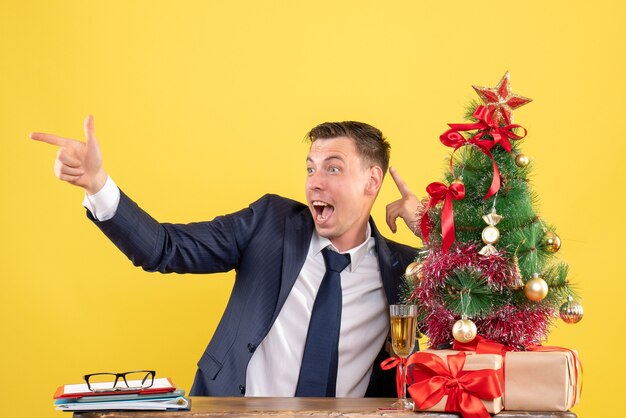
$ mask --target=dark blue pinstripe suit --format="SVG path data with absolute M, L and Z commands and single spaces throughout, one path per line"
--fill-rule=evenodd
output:
M 270 329 L 286 299 L 305 261 L 314 226 L 308 207 L 298 202 L 274 195 L 265 195 L 247 208 L 233 214 L 217 217 L 213 221 L 193 223 L 184 225 L 159 223 L 142 210 L 122 192 L 116 215 L 111 220 L 95 223 L 134 264 L 148 271 L 187 273 L 203 273 L 224 272 L 236 269 L 236 280 L 227 307 L 211 341 L 198 363 L 199 368 L 190 395 L 239 396 L 245 392 L 245 381 L 247 365 L 255 349 Z M 416 249 L 384 239 L 370 219 L 385 291 L 389 304 L 396 303 L 397 291 L 404 268 L 414 259 Z M 395 378 L 393 373 L 382 373 L 376 363 L 366 396 L 395 396 Z M 386 355 L 383 347 L 377 361 L 381 361 Z

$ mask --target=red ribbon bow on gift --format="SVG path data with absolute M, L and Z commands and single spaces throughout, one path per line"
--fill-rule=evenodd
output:
M 458 351 L 473 351 L 479 354 L 490 354 L 505 355 L 509 351 L 515 351 L 515 347 L 508 346 L 492 340 L 485 338 L 478 334 L 471 342 L 463 343 L 454 340 L 452 349 Z
M 427 186 L 426 190 L 430 197 L 428 204 L 421 219 L 421 225 L 422 237 L 427 245 L 430 232 L 430 219 L 428 214 L 428 210 L 443 200 L 444 204 L 441 215 L 441 224 L 443 239 L 443 251 L 446 252 L 451 246 L 455 239 L 454 217 L 452 207 L 452 201 L 464 199 L 465 193 L 465 186 L 461 183 L 452 183 L 449 187 L 442 183 L 438 182 L 433 182 Z
M 463 418 L 490 418 L 489 414 L 481 399 L 491 400 L 502 396 L 502 391 L 499 379 L 495 370 L 488 369 L 468 371 L 462 371 L 465 361 L 466 355 L 463 351 L 454 355 L 448 355 L 445 362 L 441 357 L 431 353 L 421 352 L 411 356 L 407 365 L 410 371 L 411 379 L 413 383 L 408 390 L 417 408 L 422 409 L 427 409 L 438 403 L 444 396 L 448 395 L 445 407 L 445 412 L 460 412 Z
M 407 362 L 407 358 L 394 357 L 390 357 L 382 362 L 380 366 L 383 370 L 388 370 L 397 367 L 396 372 L 396 382 L 397 392 L 398 396 L 403 393 L 404 377 L 404 367 L 406 367 Z
M 512 146 L 510 140 L 519 140 L 526 136 L 526 130 L 521 125 L 511 124 L 501 127 L 497 121 L 493 118 L 493 111 L 482 105 L 476 108 L 472 116 L 480 122 L 468 124 L 448 124 L 450 129 L 442 134 L 439 138 L 444 145 L 455 148 L 450 159 L 450 168 L 452 172 L 452 156 L 459 148 L 465 145 L 474 145 L 490 158 L 493 164 L 494 172 L 491 185 L 487 193 L 484 198 L 487 199 L 496 194 L 500 187 L 500 177 L 498 168 L 494 158 L 490 151 L 496 144 L 500 144 L 509 154 L 512 150 Z M 467 139 L 459 132 L 472 130 L 480 130 L 470 138 Z M 524 135 L 519 135 L 514 132 L 514 128 L 520 128 L 524 130 Z M 488 134 L 492 139 L 486 138 Z
M 502 371 L 505 372 L 506 352 L 518 351 L 516 348 L 502 344 L 492 340 L 490 340 L 478 335 L 470 342 L 466 343 L 454 342 L 452 349 L 459 351 L 473 351 L 479 354 L 498 354 L 503 356 L 503 364 Z M 576 404 L 578 399 L 582 394 L 583 385 L 582 380 L 582 375 L 583 371 L 582 364 L 576 351 L 564 347 L 556 346 L 551 346 L 531 345 L 521 349 L 521 351 L 538 352 L 547 352 L 564 351 L 570 353 L 575 363 L 574 372 L 574 386 L 579 389 L 575 390 L 573 404 Z M 502 373 L 502 380 L 504 383 L 504 373 Z

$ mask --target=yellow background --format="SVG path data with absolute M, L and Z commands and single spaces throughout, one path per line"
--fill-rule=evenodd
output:
M 532 184 L 539 197 L 538 212 L 557 227 L 564 244 L 559 256 L 570 263 L 572 278 L 584 297 L 585 319 L 574 327 L 559 321 L 548 343 L 579 349 L 585 368 L 585 388 L 578 416 L 617 416 L 622 397 L 625 286 L 622 270 L 624 255 L 623 181 L 626 11 L 622 1 L 433 2 L 429 1 L 209 1 L 169 2 L 139 1 L 3 1 L 0 7 L 0 316 L 0 416 L 61 416 L 52 407 L 52 394 L 58 385 L 80 381 L 84 372 L 153 368 L 189 391 L 197 361 L 216 327 L 232 285 L 233 274 L 190 276 L 149 274 L 135 268 L 84 216 L 81 190 L 57 181 L 52 172 L 55 147 L 27 140 L 29 131 L 44 131 L 81 139 L 83 116 L 93 112 L 106 168 L 123 190 L 161 221 L 204 220 L 242 208 L 267 191 L 302 200 L 307 147 L 301 138 L 316 123 L 331 120 L 361 119 L 381 128 L 392 142 L 392 162 L 418 195 L 423 195 L 426 184 L 441 178 L 448 149 L 437 141 L 447 122 L 461 122 L 465 105 L 476 96 L 470 85 L 494 86 L 509 69 L 514 91 L 535 100 L 514 114 L 529 133 L 522 150 L 536 163 Z M 384 206 L 399 195 L 388 178 L 373 213 L 385 235 Z M 397 238 L 404 243 L 418 243 L 404 228 Z

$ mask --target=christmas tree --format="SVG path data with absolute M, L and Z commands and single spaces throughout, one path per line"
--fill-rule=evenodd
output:
M 555 259 L 561 243 L 554 227 L 538 215 L 533 207 L 536 200 L 528 180 L 533 166 L 519 148 L 527 133 L 522 126 L 513 123 L 513 111 L 532 100 L 512 92 L 508 71 L 495 88 L 473 87 L 483 101 L 471 103 L 466 114 L 470 123 L 452 124 L 440 137 L 441 142 L 452 149 L 449 166 L 445 174 L 445 183 L 435 182 L 426 187 L 429 197 L 419 223 L 425 246 L 413 263 L 407 267 L 402 298 L 408 304 L 417 304 L 420 331 L 426 334 L 432 347 L 448 346 L 454 339 L 460 342 L 470 342 L 477 335 L 517 348 L 522 348 L 537 344 L 546 339 L 549 328 L 559 315 L 568 323 L 578 322 L 582 317 L 582 308 L 567 278 L 568 265 Z

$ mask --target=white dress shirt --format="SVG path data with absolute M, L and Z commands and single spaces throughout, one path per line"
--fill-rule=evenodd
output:
M 341 274 L 342 298 L 342 312 L 338 353 L 338 367 L 336 397 L 361 397 L 365 394 L 373 367 L 379 367 L 373 363 L 382 346 L 388 332 L 389 324 L 386 299 L 376 252 L 375 242 L 368 224 L 365 240 L 362 244 L 346 252 L 351 255 L 351 263 Z M 336 251 L 328 239 L 321 237 L 314 231 L 304 265 L 276 320 L 266 336 L 256 349 L 248 365 L 246 375 L 246 396 L 293 397 L 295 393 L 311 314 L 316 295 L 326 270 L 321 250 L 329 246 Z M 104 221 L 113 217 L 119 204 L 120 190 L 109 176 L 102 190 L 92 196 L 86 195 L 83 204 L 97 220 Z
M 342 311 L 338 352 L 338 366 L 336 392 L 336 397 L 364 397 L 373 367 L 379 367 L 373 363 L 381 348 L 388 332 L 387 302 L 382 282 L 374 241 L 368 224 L 366 239 L 362 244 L 346 252 L 351 255 L 351 263 L 341 274 L 342 296 Z M 326 269 L 321 250 L 329 246 L 336 251 L 329 240 L 320 236 L 314 231 L 305 263 L 272 328 L 253 354 L 247 368 L 246 379 L 246 396 L 294 397 L 295 393 L 314 301 Z
M 111 177 L 107 177 L 105 184 L 96 194 L 92 195 L 85 194 L 83 202 L 83 206 L 87 208 L 95 218 L 100 221 L 105 221 L 110 219 L 115 215 L 120 199 L 120 193 L 119 189 Z

